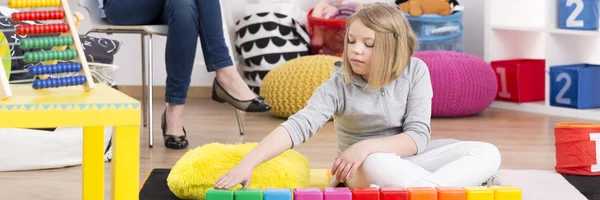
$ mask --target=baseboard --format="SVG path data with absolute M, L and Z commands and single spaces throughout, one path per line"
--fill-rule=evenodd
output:
M 188 98 L 210 98 L 212 90 L 212 87 L 206 86 L 191 86 L 188 91 Z M 125 94 L 135 98 L 137 99 L 141 99 L 142 95 L 142 86 L 118 86 L 119 90 Z M 164 99 L 166 88 L 165 86 L 154 86 L 153 89 L 152 94 L 153 98 L 162 98 Z

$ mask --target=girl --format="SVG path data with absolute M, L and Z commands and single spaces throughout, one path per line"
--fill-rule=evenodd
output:
M 231 170 L 216 181 L 215 188 L 228 189 L 240 184 L 248 188 L 251 178 L 253 169 L 262 163 L 308 140 L 333 116 L 336 129 L 338 158 L 334 161 L 331 171 L 335 176 L 330 186 L 334 187 L 343 182 L 348 187 L 367 187 L 371 185 L 386 186 L 476 186 L 493 180 L 493 176 L 500 166 L 500 153 L 496 147 L 488 143 L 451 140 L 431 140 L 430 124 L 431 104 L 433 94 L 428 69 L 424 62 L 412 56 L 416 48 L 416 38 L 407 20 L 397 7 L 381 3 L 374 3 L 361 8 L 348 19 L 343 62 L 335 62 L 335 71 L 328 80 L 315 90 L 306 107 L 290 117 L 267 136 Z

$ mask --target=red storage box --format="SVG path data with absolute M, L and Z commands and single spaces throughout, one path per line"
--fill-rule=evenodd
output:
M 498 83 L 498 90 L 496 100 L 500 100 L 516 102 L 520 102 L 545 101 L 545 60 L 535 59 L 517 59 L 515 60 L 504 60 L 491 62 L 491 66 L 496 74 Z
M 555 135 L 556 161 L 555 170 L 560 173 L 575 175 L 600 175 L 600 151 L 600 124 L 581 123 L 573 122 L 563 122 L 555 125 L 554 131 Z
M 307 30 L 311 38 L 311 54 L 324 54 L 338 56 L 342 56 L 344 45 L 346 18 L 334 19 L 328 19 L 312 17 L 312 13 L 313 9 L 310 9 L 307 15 Z

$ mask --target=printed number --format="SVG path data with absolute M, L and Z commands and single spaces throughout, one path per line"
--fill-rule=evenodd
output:
M 590 140 L 595 142 L 596 160 L 596 164 L 591 166 L 591 172 L 600 172 L 600 162 L 600 133 L 590 133 Z
M 563 72 L 558 75 L 556 79 L 557 82 L 561 82 L 563 79 L 567 80 L 565 82 L 565 84 L 561 89 L 557 95 L 555 100 L 556 100 L 557 103 L 566 104 L 571 104 L 571 99 L 563 97 L 570 87 L 572 83 L 570 82 L 572 81 L 570 76 L 566 73 Z
M 574 20 L 581 14 L 582 10 L 583 12 L 584 6 L 583 0 L 567 0 L 566 5 L 570 7 L 571 6 L 574 4 L 575 4 L 575 8 L 573 12 L 571 13 L 567 19 L 566 23 L 567 27 L 583 27 L 584 25 L 584 21 L 582 20 Z
M 497 67 L 496 70 L 497 73 L 500 74 L 501 87 L 501 91 L 499 91 L 498 95 L 501 97 L 506 98 L 510 98 L 511 95 L 510 94 L 508 91 L 507 86 L 506 73 L 506 69 L 502 67 Z

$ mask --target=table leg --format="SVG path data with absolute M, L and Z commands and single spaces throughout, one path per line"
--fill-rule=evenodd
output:
M 98 127 L 83 127 L 83 138 L 82 179 L 83 184 L 82 187 L 82 195 L 84 200 L 98 199 L 103 200 L 104 198 L 104 129 L 103 125 Z
M 112 176 L 112 200 L 135 200 L 139 199 L 138 187 L 139 183 L 139 162 L 140 140 L 139 134 L 141 133 L 138 125 L 135 126 L 120 126 L 116 127 L 115 136 L 113 141 L 114 147 L 112 166 L 113 173 Z

